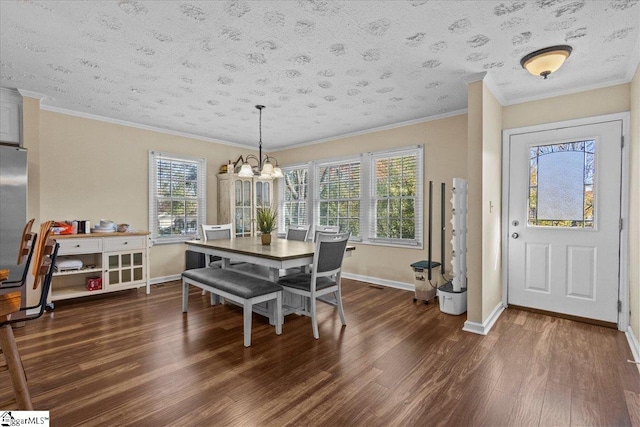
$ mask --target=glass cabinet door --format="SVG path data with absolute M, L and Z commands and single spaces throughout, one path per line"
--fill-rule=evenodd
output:
M 105 261 L 107 286 L 127 285 L 144 280 L 144 253 L 141 251 L 124 252 L 105 253 L 106 263 Z
M 256 203 L 256 207 L 263 207 L 261 206 L 270 207 L 271 205 L 271 182 L 263 181 L 256 181 L 255 184 Z
M 247 236 L 251 235 L 251 181 L 243 180 L 237 180 L 234 185 L 235 197 L 234 211 L 235 221 L 235 232 L 237 236 Z

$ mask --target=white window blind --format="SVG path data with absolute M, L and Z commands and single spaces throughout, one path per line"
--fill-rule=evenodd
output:
M 361 235 L 361 163 L 360 158 L 331 163 L 319 163 L 316 167 L 316 201 L 314 205 L 314 220 L 316 225 L 336 225 L 340 227 L 340 232 L 351 232 L 351 236 L 355 239 L 359 239 Z
M 168 153 L 149 151 L 149 225 L 153 243 L 172 243 L 190 240 L 199 236 L 200 225 L 204 223 L 206 218 L 206 159 Z
M 370 206 L 372 219 L 369 223 L 369 236 L 372 241 L 420 245 L 422 238 L 422 196 L 423 192 L 422 179 L 422 150 L 417 148 L 404 151 L 385 153 L 374 153 L 371 157 L 371 202 Z

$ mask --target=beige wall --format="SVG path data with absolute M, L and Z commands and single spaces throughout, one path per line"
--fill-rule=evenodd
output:
M 40 187 L 39 198 L 41 219 L 89 219 L 94 226 L 100 218 L 110 219 L 118 223 L 130 223 L 134 229 L 148 230 L 148 151 L 154 150 L 207 158 L 207 221 L 215 224 L 217 216 L 217 180 L 215 176 L 221 164 L 238 157 L 242 153 L 239 148 L 172 135 L 41 110 L 40 115 L 40 148 L 39 159 Z M 153 246 L 151 250 L 151 278 L 180 274 L 184 268 L 184 244 L 179 244 Z M 30 175 L 39 168 L 30 164 Z
M 495 97 L 484 83 L 483 86 L 482 109 L 482 247 L 483 258 L 482 271 L 482 321 L 486 320 L 493 311 L 502 302 L 501 249 L 501 228 L 502 150 L 502 107 Z
M 637 339 L 640 340 L 640 65 L 636 71 L 630 86 L 630 110 L 631 114 L 630 133 L 630 167 L 631 171 L 630 188 L 630 219 L 629 223 L 630 261 L 630 325 Z
M 440 238 L 439 240 L 440 209 L 439 184 L 444 181 L 450 190 L 453 177 L 466 177 L 466 114 L 458 116 L 341 139 L 320 144 L 310 145 L 281 151 L 274 154 L 281 165 L 293 164 L 305 161 L 335 157 L 424 143 L 424 180 L 425 196 L 424 205 L 426 214 L 428 181 L 434 181 L 434 260 L 439 260 Z M 425 247 L 421 250 L 359 244 L 352 257 L 345 260 L 345 272 L 368 277 L 409 284 L 413 284 L 413 273 L 410 267 L 411 263 L 426 258 L 426 231 L 425 234 Z M 450 230 L 448 230 L 446 241 L 446 250 L 451 253 Z M 447 218 L 452 213 L 447 195 L 446 210 Z M 425 231 L 428 223 L 428 217 L 425 213 L 424 220 Z M 447 260 L 445 267 L 450 271 L 450 265 Z
M 467 163 L 469 184 L 468 191 L 468 213 L 467 284 L 468 288 L 467 303 L 468 308 L 467 317 L 469 322 L 483 323 L 502 301 L 501 260 L 501 155 L 502 107 L 485 83 L 481 80 L 468 84 L 468 158 Z

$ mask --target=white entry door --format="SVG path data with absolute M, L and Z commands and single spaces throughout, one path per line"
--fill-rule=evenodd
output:
M 621 153 L 622 121 L 606 122 L 558 129 L 511 135 L 509 142 L 508 239 L 507 302 L 511 304 L 609 322 L 618 322 L 618 315 L 621 184 Z

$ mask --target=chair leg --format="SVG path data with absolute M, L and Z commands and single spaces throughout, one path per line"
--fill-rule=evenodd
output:
M 188 300 L 189 284 L 183 279 L 182 284 L 182 312 L 185 313 L 187 312 L 188 302 Z
M 310 297 L 310 312 L 312 320 L 313 334 L 313 335 L 315 339 L 319 339 L 318 325 L 317 318 L 316 308 L 317 304 L 316 299 L 315 297 Z
M 245 301 L 243 308 L 244 332 L 244 347 L 250 347 L 251 343 L 251 337 L 252 315 L 252 305 L 250 301 Z
M 25 374 L 15 340 L 12 329 L 10 325 L 0 326 L 0 348 L 5 356 L 7 366 L 11 379 L 19 410 L 33 410 L 30 394 L 28 388 Z
M 338 310 L 342 325 L 346 325 L 346 323 L 344 315 L 343 307 L 341 299 L 341 291 L 339 287 L 338 290 L 334 292 L 334 294 L 336 301 Z
M 276 292 L 276 302 L 275 313 L 274 318 L 275 316 L 275 327 L 277 335 L 281 335 L 282 331 L 283 320 L 282 307 L 282 292 Z

